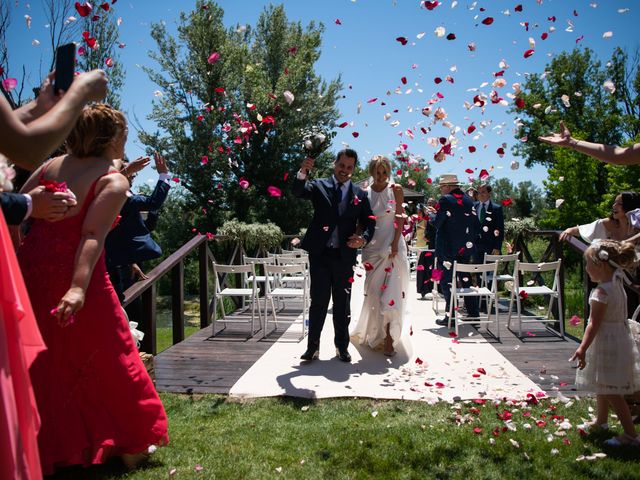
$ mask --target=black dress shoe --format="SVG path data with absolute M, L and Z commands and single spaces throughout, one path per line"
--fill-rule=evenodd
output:
M 440 326 L 448 326 L 449 322 L 449 317 L 447 316 L 443 317 L 445 318 L 440 319 L 436 319 L 435 323 Z
M 350 363 L 351 361 L 351 356 L 346 348 L 342 349 L 336 348 L 336 354 L 339 359 L 344 362 Z
M 319 349 L 316 347 L 310 347 L 301 355 L 300 359 L 306 362 L 310 362 L 318 358 L 319 356 Z

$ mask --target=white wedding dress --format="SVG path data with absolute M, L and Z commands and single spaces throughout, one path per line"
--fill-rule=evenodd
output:
M 362 253 L 362 262 L 367 270 L 364 289 L 365 297 L 357 323 L 351 334 L 351 341 L 355 344 L 367 344 L 372 348 L 378 347 L 386 336 L 386 326 L 390 325 L 389 329 L 393 342 L 393 346 L 397 351 L 402 334 L 409 284 L 409 266 L 405 241 L 401 236 L 398 242 L 398 254 L 392 259 L 388 258 L 395 232 L 395 215 L 396 207 L 392 184 L 380 192 L 375 192 L 371 187 L 367 189 L 372 210 L 376 218 L 376 229 L 371 242 L 364 247 Z

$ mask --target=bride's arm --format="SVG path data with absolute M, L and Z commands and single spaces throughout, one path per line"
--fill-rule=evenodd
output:
M 404 206 L 403 208 L 404 199 L 402 187 L 399 183 L 392 186 L 396 205 L 396 210 L 394 222 L 394 237 L 391 244 L 391 256 L 394 257 L 398 251 L 398 243 L 402 233 L 404 222 Z
M 70 316 L 82 308 L 86 291 L 88 287 L 95 265 L 103 249 L 105 238 L 126 199 L 126 193 L 130 185 L 122 174 L 110 174 L 99 180 L 96 186 L 97 193 L 87 212 L 82 228 L 80 242 L 77 248 L 71 286 L 59 302 L 55 314 L 61 324 L 68 324 Z

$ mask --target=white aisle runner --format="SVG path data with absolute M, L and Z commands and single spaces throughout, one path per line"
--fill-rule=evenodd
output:
M 481 398 L 492 399 L 523 399 L 530 393 L 540 395 L 539 387 L 517 369 L 490 344 L 491 340 L 486 340 L 468 325 L 461 328 L 459 341 L 449 336 L 448 330 L 435 324 L 436 317 L 429 301 L 421 301 L 415 291 L 414 279 L 408 292 L 407 333 L 404 337 L 405 348 L 393 357 L 385 357 L 381 351 L 374 351 L 366 346 L 349 345 L 353 363 L 340 362 L 335 356 L 331 312 L 327 317 L 321 339 L 320 358 L 309 364 L 301 364 L 299 356 L 306 350 L 306 339 L 299 341 L 301 326 L 299 320 L 231 387 L 230 396 L 242 398 L 278 396 L 291 396 L 309 398 L 354 397 L 419 400 L 434 402 L 439 400 L 452 401 Z M 357 321 L 363 299 L 364 277 L 355 275 L 352 297 L 352 328 Z

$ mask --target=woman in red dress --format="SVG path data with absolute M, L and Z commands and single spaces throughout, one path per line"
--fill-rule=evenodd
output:
M 76 194 L 77 204 L 62 221 L 54 222 L 34 220 L 19 250 L 19 259 L 32 304 L 47 351 L 39 356 L 30 370 L 42 423 L 38 439 L 43 472 L 50 475 L 60 466 L 98 464 L 115 455 L 121 456 L 126 465 L 132 467 L 144 458 L 149 446 L 166 444 L 168 440 L 166 413 L 140 358 L 121 306 L 106 273 L 103 247 L 105 238 L 125 200 L 129 184 L 114 166 L 114 159 L 123 159 L 127 133 L 126 121 L 122 113 L 106 105 L 96 104 L 85 108 L 67 140 L 68 154 L 51 160 L 34 172 L 22 189 L 28 191 L 39 184 L 53 190 L 71 189 Z

